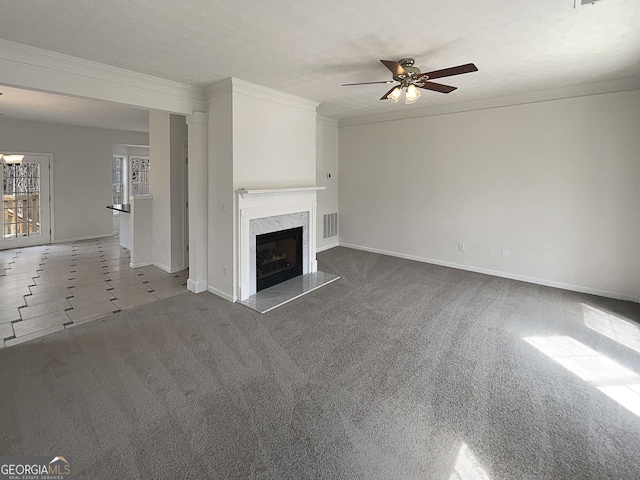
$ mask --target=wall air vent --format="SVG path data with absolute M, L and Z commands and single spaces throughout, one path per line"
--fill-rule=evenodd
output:
M 325 214 L 323 218 L 324 224 L 323 234 L 323 238 L 329 238 L 338 235 L 338 213 L 333 213 L 331 214 Z

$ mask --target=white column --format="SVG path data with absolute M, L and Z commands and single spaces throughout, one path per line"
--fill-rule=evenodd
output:
M 130 188 L 131 184 L 131 161 L 129 155 L 124 155 L 122 161 L 121 171 L 122 191 L 122 204 L 128 204 L 132 202 L 130 202 L 131 190 Z
M 153 196 L 152 252 L 153 264 L 167 272 L 171 272 L 172 266 L 171 235 L 172 231 L 171 212 L 171 190 L 170 121 L 170 114 L 167 112 L 150 110 L 149 115 L 149 145 L 150 167 L 149 180 L 150 192 Z
M 208 181 L 207 116 L 205 112 L 194 111 L 193 114 L 187 116 L 188 134 L 188 186 L 189 216 L 189 278 L 187 282 L 187 288 L 194 293 L 199 293 L 207 290 L 207 278 L 208 214 L 207 210 L 208 202 Z

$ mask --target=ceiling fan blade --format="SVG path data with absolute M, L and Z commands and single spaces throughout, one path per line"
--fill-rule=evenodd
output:
M 395 61 L 381 60 L 379 61 L 386 66 L 392 73 L 394 77 L 402 75 L 407 75 L 407 73 L 399 63 Z
M 357 85 L 376 84 L 390 84 L 395 82 L 391 80 L 388 81 L 384 81 L 368 82 L 355 83 L 343 84 L 340 86 L 350 86 Z
M 438 92 L 447 94 L 457 89 L 457 87 L 450 86 L 437 83 L 433 82 L 425 81 L 423 86 L 416 84 L 417 87 Z
M 393 87 L 386 93 L 380 98 L 380 100 L 384 100 L 388 99 L 387 97 L 397 86 L 397 85 Z
M 458 66 L 430 72 L 422 73 L 421 76 L 426 76 L 430 79 L 440 78 L 450 76 L 473 72 L 478 71 L 477 67 L 472 63 L 467 64 Z

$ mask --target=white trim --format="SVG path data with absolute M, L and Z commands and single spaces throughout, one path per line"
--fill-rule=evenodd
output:
M 339 120 L 332 118 L 320 115 L 317 115 L 317 119 L 318 123 L 323 124 L 321 125 L 338 128 L 339 126 Z
M 130 262 L 129 267 L 134 269 L 148 266 L 153 265 L 151 262 L 140 262 L 135 264 L 131 263 Z
M 144 108 L 153 108 L 184 114 L 191 114 L 193 110 L 204 110 L 204 92 L 202 88 L 168 80 L 59 53 L 45 50 L 0 39 L 0 84 L 35 90 L 74 96 L 98 99 Z
M 55 240 L 54 215 L 54 209 L 55 205 L 54 200 L 54 170 L 53 153 L 41 153 L 18 151 L 7 151 L 3 150 L 2 154 L 16 154 L 28 156 L 44 156 L 48 157 L 48 165 L 49 183 L 48 187 L 49 201 L 48 210 L 49 208 L 49 224 L 50 234 L 48 240 L 42 243 L 32 245 L 34 246 L 46 244 L 59 243 Z M 0 178 L 3 176 L 0 172 Z M 3 223 L 0 220 L 0 225 Z
M 53 185 L 53 153 L 46 153 L 24 152 L 2 150 L 3 155 L 21 155 L 39 157 L 48 157 L 49 167 L 48 165 L 49 175 L 49 231 L 50 229 L 49 239 L 33 245 L 27 245 L 29 246 L 48 245 L 54 243 L 56 243 L 55 238 L 54 217 L 54 211 L 55 205 L 53 199 L 53 194 L 54 190 Z M 0 220 L 0 225 L 2 225 L 3 220 Z M 0 179 L 2 178 L 2 174 L 0 171 Z
M 340 245 L 336 240 L 336 242 L 320 247 L 319 247 L 316 249 L 316 253 L 322 252 L 339 246 Z
M 293 187 L 289 188 L 257 190 L 237 189 L 236 214 L 237 221 L 235 243 L 237 249 L 236 262 L 237 282 L 234 286 L 234 294 L 242 300 L 246 299 L 255 292 L 255 285 L 251 285 L 251 256 L 250 252 L 251 220 L 261 218 L 297 213 L 308 212 L 308 241 L 307 258 L 303 260 L 303 273 L 312 273 L 317 271 L 316 248 L 316 229 L 317 191 L 325 187 Z
M 101 234 L 87 236 L 67 238 L 65 239 L 57 239 L 51 242 L 53 244 L 64 243 L 78 241 L 89 240 L 101 238 L 108 238 L 114 236 L 112 232 Z
M 196 281 L 190 278 L 188 279 L 187 280 L 187 289 L 192 292 L 197 294 L 208 290 L 207 281 L 205 280 Z
M 488 109 L 543 102 L 569 98 L 621 92 L 640 89 L 640 77 L 636 76 L 622 79 L 564 87 L 476 100 L 464 102 L 440 105 L 429 107 L 405 110 L 387 113 L 348 118 L 339 120 L 339 126 L 344 127 L 409 119 Z
M 183 183 L 181 191 L 182 211 L 182 251 L 183 265 L 189 265 L 189 229 L 188 222 L 189 218 L 188 197 L 188 191 L 189 187 L 188 180 L 188 141 L 182 141 L 182 156 L 181 160 L 182 166 L 182 176 L 183 174 L 182 183 Z
M 208 86 L 204 88 L 206 102 L 210 102 L 214 99 L 221 96 L 233 93 L 233 78 L 230 77 L 215 83 Z
M 49 220 L 50 236 L 49 240 L 52 244 L 54 241 L 56 231 L 55 226 L 55 194 L 54 171 L 54 157 L 53 153 L 46 153 L 49 157 Z
M 186 269 L 184 266 L 171 268 L 162 264 L 158 262 L 150 262 L 152 263 L 147 263 L 148 266 L 150 264 L 155 266 L 168 273 L 176 273 Z
M 621 300 L 631 301 L 640 303 L 638 299 L 630 295 L 621 294 L 605 290 L 601 290 L 588 287 L 570 284 L 505 272 L 488 269 L 432 259 L 390 251 L 339 242 L 339 246 L 406 259 L 462 270 L 483 274 L 545 286 L 571 291 L 599 296 Z
M 264 189 L 246 189 L 244 188 L 236 190 L 242 199 L 249 198 L 271 197 L 290 194 L 295 194 L 307 192 L 315 192 L 326 189 L 326 186 L 317 187 L 302 187 L 286 188 Z
M 233 77 L 229 77 L 219 82 L 212 84 L 205 88 L 205 96 L 207 103 L 217 97 L 231 93 L 236 93 L 255 98 L 285 105 L 309 111 L 315 113 L 320 103 L 315 101 L 310 100 L 241 80 Z
M 237 297 L 228 294 L 209 285 L 207 288 L 208 291 L 224 299 L 233 303 L 237 302 Z

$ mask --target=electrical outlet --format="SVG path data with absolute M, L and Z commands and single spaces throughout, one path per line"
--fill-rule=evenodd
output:
M 465 244 L 463 243 L 459 243 L 458 246 L 458 251 L 461 252 L 465 252 Z
M 502 248 L 501 253 L 502 258 L 509 258 L 509 250 L 507 249 L 503 249 Z

